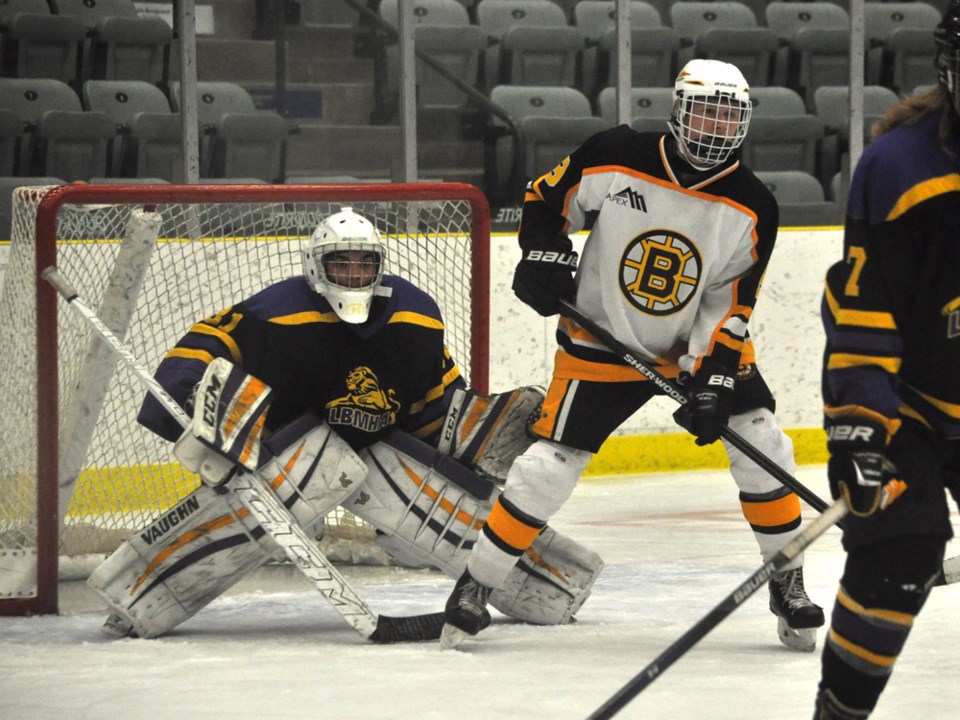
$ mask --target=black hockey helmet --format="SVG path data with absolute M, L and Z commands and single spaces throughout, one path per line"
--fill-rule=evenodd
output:
M 948 91 L 955 109 L 960 113 L 960 0 L 951 0 L 946 7 L 942 20 L 938 23 L 934 35 L 937 51 L 935 62 L 939 81 Z

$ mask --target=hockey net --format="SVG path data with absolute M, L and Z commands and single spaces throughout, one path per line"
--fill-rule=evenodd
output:
M 5 409 L 0 430 L 0 615 L 57 611 L 58 567 L 73 572 L 113 551 L 121 541 L 192 491 L 199 481 L 174 461 L 169 444 L 135 423 L 145 389 L 38 276 L 43 269 L 55 264 L 83 299 L 126 344 L 140 362 L 154 369 L 168 349 L 196 322 L 281 279 L 301 273 L 301 248 L 321 219 L 347 205 L 374 221 L 388 246 L 388 272 L 408 278 L 436 298 L 445 319 L 448 346 L 472 388 L 487 392 L 489 260 L 489 222 L 487 202 L 476 187 L 455 183 L 343 185 L 157 185 L 75 185 L 15 190 L 10 250 L 1 290 L 5 317 L 0 330 L 0 395 Z M 370 529 L 338 511 L 327 518 L 327 535 L 349 540 L 340 560 L 353 558 L 350 536 L 369 537 Z

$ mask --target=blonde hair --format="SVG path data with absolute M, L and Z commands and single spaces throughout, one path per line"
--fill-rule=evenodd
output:
M 955 139 L 957 116 L 946 88 L 938 83 L 931 89 L 921 94 L 909 96 L 890 107 L 884 115 L 872 128 L 871 133 L 873 140 L 900 126 L 912 124 L 927 116 L 934 114 L 940 114 L 939 141 L 945 152 L 952 156 L 957 155 Z

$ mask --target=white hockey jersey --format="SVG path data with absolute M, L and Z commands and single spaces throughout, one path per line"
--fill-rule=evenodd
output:
M 626 344 L 661 365 L 679 365 L 679 369 L 693 373 L 707 355 L 734 373 L 741 360 L 749 321 L 778 229 L 778 208 L 772 193 L 736 159 L 710 172 L 695 172 L 674 153 L 672 136 L 637 132 L 624 125 L 594 135 L 549 173 L 531 183 L 525 198 L 519 237 L 524 252 L 533 249 L 568 251 L 572 246 L 568 236 L 593 219 L 576 276 L 578 307 Z M 576 359 L 594 363 L 622 363 L 570 320 L 562 320 L 557 335 L 562 349 Z M 575 371 L 579 363 L 559 363 L 556 371 L 560 376 L 600 378 Z

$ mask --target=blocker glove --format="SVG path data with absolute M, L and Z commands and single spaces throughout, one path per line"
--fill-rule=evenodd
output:
M 867 517 L 886 507 L 907 488 L 903 480 L 893 479 L 897 471 L 893 463 L 884 456 L 888 430 L 880 424 L 860 418 L 850 416 L 841 418 L 826 418 L 825 425 L 828 435 L 828 478 L 833 499 L 844 497 L 852 513 L 859 517 Z
M 691 379 L 688 373 L 682 373 L 679 382 L 686 392 L 689 401 L 674 413 L 674 419 L 678 424 L 696 437 L 696 444 L 700 446 L 711 444 L 720 438 L 722 430 L 726 425 L 732 410 L 732 399 L 734 387 L 734 375 L 718 363 L 705 361 L 696 375 Z
M 564 251 L 537 249 L 527 249 L 517 267 L 514 276 L 512 288 L 517 298 L 535 310 L 541 316 L 548 317 L 559 313 L 559 300 L 573 301 L 576 290 L 573 274 L 577 267 L 578 254 L 571 250 Z

